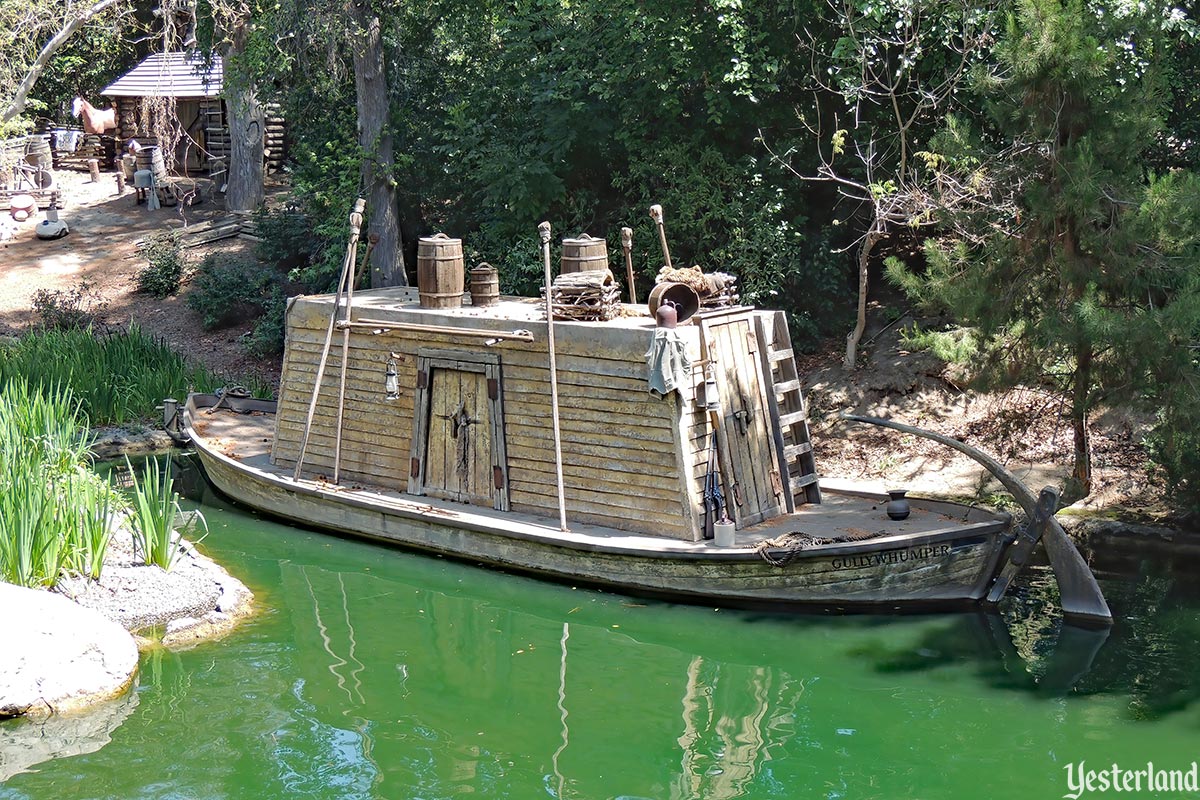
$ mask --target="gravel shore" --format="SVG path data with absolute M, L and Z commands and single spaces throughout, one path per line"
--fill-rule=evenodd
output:
M 100 581 L 94 581 L 79 576 L 63 579 L 53 591 L 96 611 L 139 636 L 142 644 L 159 641 L 167 646 L 184 644 L 224 633 L 251 612 L 253 595 L 248 588 L 213 561 L 199 553 L 191 543 L 184 542 L 170 571 L 140 563 L 129 530 L 122 525 L 111 539 Z

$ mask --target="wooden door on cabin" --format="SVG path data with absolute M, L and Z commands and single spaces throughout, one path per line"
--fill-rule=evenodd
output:
M 719 433 L 726 462 L 725 500 L 739 529 L 787 512 L 780 472 L 777 465 L 756 337 L 751 312 L 703 320 L 701 328 L 706 358 L 713 360 L 721 405 L 721 429 Z
M 418 356 L 417 385 L 409 492 L 504 510 L 508 508 L 507 479 L 499 365 L 495 355 L 422 350 Z

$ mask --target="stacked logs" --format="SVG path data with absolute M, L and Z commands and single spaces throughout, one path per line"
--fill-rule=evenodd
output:
M 87 135 L 80 133 L 81 139 L 74 152 L 63 148 L 58 136 L 56 136 L 53 154 L 53 169 L 68 169 L 84 171 L 88 170 L 88 160 L 96 160 L 103 169 L 110 168 L 114 163 L 116 151 L 116 141 L 114 137 L 91 134 Z
M 591 270 L 579 272 L 562 274 L 555 278 L 551 287 L 551 306 L 555 319 L 579 321 L 609 321 L 619 316 L 621 311 L 620 290 L 609 270 Z

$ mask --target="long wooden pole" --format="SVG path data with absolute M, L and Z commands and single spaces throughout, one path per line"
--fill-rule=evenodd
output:
M 666 266 L 671 269 L 673 267 L 665 234 L 665 230 L 663 210 L 661 205 L 656 204 L 651 206 L 650 211 L 650 215 L 656 224 L 660 242 Z
M 351 330 L 349 326 L 351 315 L 357 256 L 357 246 L 363 219 L 362 214 L 365 202 L 360 198 L 356 203 L 350 219 L 350 238 L 347 254 L 347 268 L 346 303 L 344 309 L 343 322 L 347 324 L 342 329 L 343 335 L 342 342 L 337 415 L 336 419 L 333 484 L 339 483 L 340 467 L 340 453 L 341 447 L 349 341 Z
M 555 459 L 560 525 L 562 531 L 568 531 L 566 517 L 561 442 L 554 328 L 551 290 L 552 286 L 550 250 L 551 226 L 547 220 L 539 224 L 538 229 L 541 240 L 544 268 L 545 304 L 551 397 L 551 409 Z
M 350 266 L 349 246 L 340 276 L 333 309 L 331 313 L 316 376 L 311 395 L 299 452 L 293 475 L 293 480 L 299 480 L 306 452 L 317 402 L 332 341 L 333 333 Z M 361 215 L 366 202 L 359 197 L 350 216 L 352 235 L 356 236 L 358 228 L 353 224 L 356 217 L 361 225 Z
M 1089 624 L 1112 625 L 1113 617 L 1094 575 L 1052 513 L 1042 538 L 1060 590 L 1060 604 L 1066 617 Z M 886 427 L 906 433 L 930 439 L 965 454 L 985 467 L 1017 501 L 1031 519 L 1037 515 L 1038 498 L 1013 474 L 988 454 L 952 438 L 920 428 L 873 417 L 848 414 L 842 414 L 843 419 Z
M 628 227 L 621 227 L 621 241 L 626 265 L 630 302 L 634 304 L 638 303 L 636 294 L 635 279 L 632 261 L 632 229 Z

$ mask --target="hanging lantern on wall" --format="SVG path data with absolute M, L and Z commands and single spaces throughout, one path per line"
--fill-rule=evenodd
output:
M 395 360 L 389 359 L 386 365 L 385 378 L 385 399 L 390 401 L 399 399 L 399 387 L 397 370 Z

